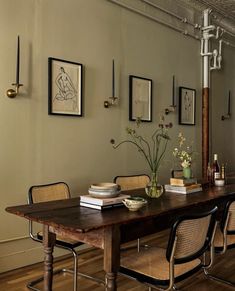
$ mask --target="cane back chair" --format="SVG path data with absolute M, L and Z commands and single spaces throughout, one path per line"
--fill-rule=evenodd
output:
M 134 251 L 125 252 L 121 257 L 121 264 L 119 272 L 148 286 L 150 291 L 152 287 L 161 290 L 169 290 L 176 289 L 175 283 L 176 283 L 186 278 L 202 268 L 210 268 L 213 262 L 213 241 L 216 225 L 215 215 L 217 210 L 217 206 L 210 211 L 199 214 L 184 215 L 178 218 L 172 226 L 168 242 L 167 249 L 155 247 L 152 247 L 144 250 L 138 253 Z M 201 257 L 208 249 L 210 247 L 210 260 L 206 266 Z
M 28 203 L 31 204 L 49 201 L 65 199 L 70 199 L 70 192 L 69 188 L 67 184 L 63 182 L 57 182 L 50 184 L 33 186 L 29 189 L 28 196 Z M 83 243 L 73 240 L 63 236 L 56 236 L 55 246 L 62 249 L 67 250 L 72 253 L 73 257 L 73 263 L 74 265 L 73 270 L 62 268 L 64 269 L 55 270 L 53 274 L 57 274 L 62 272 L 66 272 L 72 274 L 73 274 L 73 291 L 77 291 L 77 276 L 79 275 L 88 279 L 94 280 L 99 283 L 103 283 L 103 281 L 97 278 L 92 277 L 88 275 L 78 272 L 77 252 L 76 252 L 75 248 L 83 244 Z M 35 241 L 42 243 L 43 241 L 43 236 L 41 231 L 36 233 L 34 232 L 33 227 L 33 222 L 29 220 L 29 234 L 31 238 Z M 34 286 L 43 280 L 43 276 L 37 279 L 28 283 L 27 286 L 29 289 L 37 291 L 40 290 Z
M 227 203 L 224 209 L 221 220 L 217 227 L 214 241 L 215 253 L 222 255 L 225 254 L 228 249 L 230 249 L 235 248 L 235 198 L 231 198 Z M 232 286 L 235 287 L 235 283 L 224 279 L 224 278 L 217 276 L 213 275 L 213 271 L 205 270 L 205 274 L 210 278 L 218 281 Z
M 150 182 L 150 178 L 148 175 L 144 174 L 140 175 L 122 176 L 116 176 L 114 179 L 114 183 L 115 183 L 121 186 L 121 190 L 125 191 L 127 190 L 131 190 L 141 188 L 145 188 L 148 183 Z
M 114 183 L 118 184 L 121 188 L 122 191 L 138 189 L 139 188 L 145 188 L 148 183 L 150 182 L 150 178 L 149 176 L 145 174 L 141 174 L 141 175 L 120 176 L 116 176 L 114 179 Z M 137 239 L 137 245 L 138 253 L 140 250 L 140 239 Z M 149 247 L 148 245 L 144 245 L 144 247 Z

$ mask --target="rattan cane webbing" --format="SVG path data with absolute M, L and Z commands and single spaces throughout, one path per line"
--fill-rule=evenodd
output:
M 207 216 L 202 218 L 182 221 L 177 228 L 177 243 L 175 253 L 175 258 L 183 258 L 194 254 L 198 252 L 203 246 L 205 242 L 206 237 L 208 230 L 209 225 L 211 216 Z
M 166 249 L 162 248 L 153 247 L 141 250 L 141 252 L 125 251 L 121 258 L 121 266 L 135 271 L 148 276 L 161 280 L 169 280 L 169 263 L 166 258 Z M 175 278 L 188 272 L 192 270 L 198 266 L 202 262 L 198 259 L 193 260 L 193 261 L 181 264 L 174 265 L 175 274 Z
M 70 198 L 70 195 L 69 190 L 67 185 L 63 183 L 59 183 L 57 184 L 37 186 L 36 186 L 32 188 L 32 197 L 33 203 L 37 203 L 41 202 L 57 200 Z
M 217 226 L 217 227 L 214 240 L 214 246 L 217 247 L 223 247 L 223 233 L 221 231 L 220 226 Z M 228 246 L 231 245 L 235 244 L 235 235 L 227 235 L 227 244 Z
M 116 177 L 115 183 L 121 186 L 122 191 L 135 189 L 141 188 L 145 188 L 148 183 L 149 183 L 150 179 L 147 175 L 139 175 L 137 176 L 122 176 Z
M 230 231 L 234 231 L 235 229 L 235 201 L 231 203 L 229 207 L 229 214 L 228 229 Z

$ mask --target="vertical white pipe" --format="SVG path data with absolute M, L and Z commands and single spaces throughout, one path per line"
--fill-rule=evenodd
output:
M 208 36 L 209 32 L 206 30 L 203 31 L 204 49 L 204 53 L 205 55 L 203 57 L 203 88 L 209 88 L 209 56 L 207 55 L 209 51 L 209 40 Z M 208 27 L 209 25 L 209 15 L 210 11 L 211 10 L 207 9 L 205 11 L 204 9 L 203 25 L 204 27 Z

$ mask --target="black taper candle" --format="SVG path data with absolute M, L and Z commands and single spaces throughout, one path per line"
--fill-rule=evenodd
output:
M 172 91 L 172 105 L 175 106 L 175 77 L 173 74 L 173 78 Z
M 112 97 L 115 97 L 115 69 L 114 60 L 113 58 L 112 65 Z
M 19 80 L 20 66 L 20 39 L 18 35 L 17 46 L 17 56 L 16 71 L 16 84 L 19 84 Z

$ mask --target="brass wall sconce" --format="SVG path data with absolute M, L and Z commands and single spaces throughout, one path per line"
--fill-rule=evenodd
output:
M 109 97 L 110 101 L 108 100 L 104 101 L 104 107 L 107 108 L 112 107 L 110 106 L 116 105 L 116 100 L 119 98 L 115 97 Z
M 16 71 L 16 82 L 11 85 L 15 87 L 15 91 L 14 89 L 8 89 L 6 92 L 7 96 L 10 98 L 14 98 L 18 95 L 19 91 L 19 88 L 24 85 L 22 83 L 21 85 L 19 81 L 20 69 L 20 39 L 18 35 L 17 42 L 17 54 Z
M 226 115 L 222 115 L 221 118 L 222 121 L 227 120 L 225 119 L 230 119 L 231 115 L 231 105 L 230 107 L 231 99 L 231 94 L 229 89 L 228 102 L 228 111 Z
M 172 104 L 170 106 L 165 109 L 165 114 L 167 115 L 172 112 L 174 112 L 176 108 L 175 95 L 175 77 L 173 74 L 172 89 Z
M 115 97 L 115 68 L 114 59 L 112 62 L 112 97 L 109 97 L 109 100 L 105 100 L 104 103 L 104 107 L 107 108 L 111 107 L 115 105 L 116 105 L 118 97 Z

